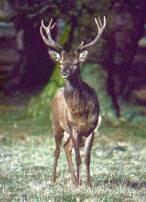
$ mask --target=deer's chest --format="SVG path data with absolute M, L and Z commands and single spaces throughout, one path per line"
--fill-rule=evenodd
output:
M 88 111 L 77 113 L 68 113 L 68 122 L 71 128 L 77 130 L 79 134 L 80 133 L 83 134 L 87 134 L 92 132 L 96 126 L 98 121 L 98 114 L 92 110 L 93 111 L 88 110 Z
M 68 124 L 71 130 L 74 129 L 79 133 L 86 134 L 93 131 L 97 124 L 98 120 L 99 109 L 98 105 L 98 101 L 93 89 L 91 89 L 87 84 L 81 83 L 83 84 L 79 86 L 81 87 L 75 88 L 71 85 L 68 84 L 64 91 L 64 95 L 66 106 L 66 112 Z

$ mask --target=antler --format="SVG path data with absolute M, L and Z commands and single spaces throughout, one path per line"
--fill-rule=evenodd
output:
M 48 26 L 45 26 L 43 20 L 41 20 L 40 33 L 45 44 L 48 45 L 48 46 L 53 48 L 59 51 L 63 50 L 61 49 L 63 48 L 52 39 L 50 31 L 53 29 L 56 23 L 55 22 L 52 26 L 52 23 L 53 19 L 51 19 Z M 45 35 L 44 36 L 43 30 L 45 31 Z
M 104 15 L 103 22 L 103 24 L 100 17 L 96 18 L 98 19 L 95 18 L 95 22 L 97 26 L 98 32 L 94 40 L 87 44 L 83 45 L 84 44 L 83 40 L 81 43 L 77 48 L 77 49 L 75 50 L 80 51 L 87 48 L 88 47 L 89 47 L 96 43 L 99 39 L 105 28 L 106 24 L 106 19 Z

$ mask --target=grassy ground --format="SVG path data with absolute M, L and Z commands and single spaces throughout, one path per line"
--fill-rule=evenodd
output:
M 82 177 L 83 185 L 79 187 L 74 187 L 71 182 L 67 164 L 63 148 L 60 157 L 58 167 L 58 178 L 56 184 L 51 183 L 51 177 L 53 160 L 54 142 L 53 137 L 47 124 L 38 124 L 38 122 L 33 122 L 29 120 L 21 121 L 14 121 L 11 116 L 11 121 L 1 120 L 0 125 L 0 201 L 4 202 L 7 201 L 30 201 L 34 202 L 55 201 L 61 202 L 68 201 L 82 201 L 86 202 L 99 201 L 105 202 L 116 201 L 129 201 L 142 202 L 146 201 L 146 126 L 142 123 L 137 125 L 133 124 L 125 124 L 113 126 L 110 124 L 103 123 L 100 129 L 100 134 L 96 136 L 93 147 L 91 165 L 91 172 L 93 184 L 92 190 L 85 185 L 85 168 L 83 163 L 82 170 Z

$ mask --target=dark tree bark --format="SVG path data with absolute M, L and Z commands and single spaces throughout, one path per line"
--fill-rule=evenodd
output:
M 142 6 L 137 8 L 133 3 L 123 1 L 119 1 L 114 4 L 109 14 L 108 23 L 105 35 L 106 45 L 104 59 L 104 65 L 106 69 L 108 75 L 107 82 L 107 90 L 112 100 L 113 105 L 116 111 L 116 115 L 120 118 L 121 112 L 119 98 L 123 93 L 128 82 L 129 77 L 131 70 L 131 65 L 137 49 L 138 42 L 144 33 L 144 23 L 146 14 L 146 10 L 144 10 Z
M 6 95 L 12 95 L 18 92 L 23 93 L 28 93 L 37 92 L 45 86 L 49 79 L 52 73 L 54 67 L 54 63 L 50 59 L 46 48 L 41 39 L 39 29 L 40 23 L 40 19 L 34 18 L 34 14 L 30 12 L 34 9 L 32 9 L 31 5 L 26 4 L 26 1 L 19 1 L 15 0 L 11 1 L 5 0 L 0 5 L 0 21 L 1 19 L 0 28 L 0 41 L 3 41 L 0 45 L 0 50 L 1 54 L 0 61 L 0 72 L 2 76 L 2 69 L 4 69 L 6 73 L 4 79 L 0 82 L 1 84 L 0 89 L 3 90 Z M 10 68 L 7 68 L 9 64 Z M 34 5 L 34 3 L 31 4 Z

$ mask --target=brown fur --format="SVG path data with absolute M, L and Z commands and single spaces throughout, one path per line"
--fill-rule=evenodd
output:
M 68 135 L 68 136 L 65 142 L 64 147 L 71 172 L 72 180 L 74 184 L 78 184 L 79 182 L 79 176 L 77 177 L 76 178 L 71 158 L 71 154 L 74 143 L 72 139 L 72 135 L 71 135 L 73 130 L 77 131 L 78 135 L 78 141 L 79 146 L 84 146 L 85 148 L 86 143 L 86 139 L 90 138 L 91 134 L 94 135 L 94 130 L 98 122 L 99 109 L 96 105 L 95 102 L 96 98 L 93 98 L 96 96 L 94 90 L 92 96 L 90 96 L 83 91 L 81 93 L 78 89 L 74 90 L 74 92 L 69 95 L 65 96 L 65 88 L 60 88 L 57 92 L 52 101 L 53 126 L 55 134 L 56 141 L 60 140 L 58 145 L 58 141 L 56 144 L 56 149 L 57 148 L 59 153 L 60 151 L 59 145 L 65 131 Z M 90 144 L 87 148 L 87 152 L 86 150 L 85 153 L 90 153 L 91 145 L 92 147 L 93 138 L 91 138 Z M 90 176 L 90 172 L 88 171 L 87 174 L 87 181 L 88 185 L 91 185 Z M 56 169 L 57 163 L 54 163 L 54 182 L 56 179 Z M 87 171 L 88 169 L 89 170 L 90 160 L 87 160 Z
M 87 99 L 84 97 L 80 95 L 78 90 L 75 90 L 75 91 L 72 95 L 65 98 L 64 93 L 64 88 L 62 88 L 58 90 L 52 101 L 52 106 L 53 122 L 53 126 L 54 128 L 57 127 L 69 133 L 71 132 L 69 127 L 68 124 L 70 125 L 70 124 L 74 127 L 76 127 L 80 134 L 84 134 L 90 130 L 95 128 L 95 121 L 97 125 L 97 116 L 94 116 L 95 106 L 93 99 L 89 98 Z
M 95 91 L 84 82 L 81 80 L 80 73 L 79 65 L 80 61 L 86 60 L 88 52 L 86 51 L 80 54 L 75 51 L 66 52 L 64 51 L 61 55 L 60 61 L 61 65 L 61 75 L 65 76 L 66 80 L 64 88 L 59 89 L 55 95 L 52 101 L 52 110 L 53 126 L 54 130 L 56 146 L 54 156 L 55 154 L 53 173 L 53 180 L 56 181 L 56 173 L 57 163 L 59 156 L 61 143 L 64 136 L 65 139 L 64 147 L 73 183 L 77 185 L 80 183 L 80 166 L 81 162 L 80 151 L 80 147 L 83 146 L 85 151 L 85 160 L 87 176 L 87 184 L 91 186 L 90 173 L 90 161 L 91 149 L 93 141 L 95 127 L 97 126 L 99 115 L 99 106 L 97 97 Z M 76 161 L 77 171 L 76 175 L 75 173 L 72 161 L 72 149 L 74 146 Z M 54 56 L 54 52 L 52 55 Z

